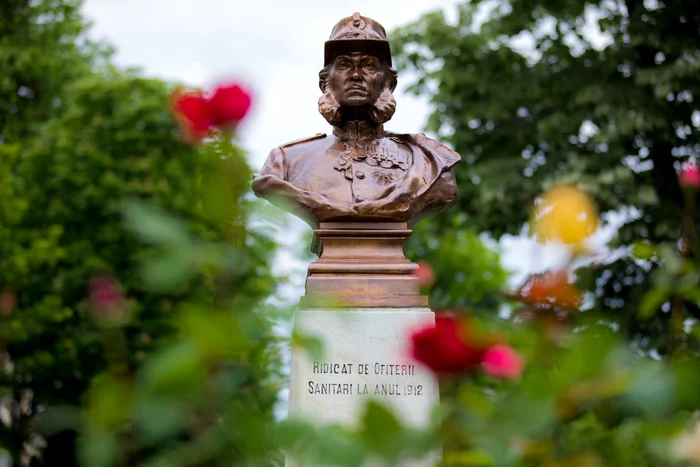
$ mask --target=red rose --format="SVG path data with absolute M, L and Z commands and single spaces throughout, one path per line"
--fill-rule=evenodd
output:
M 245 117 L 251 105 L 251 96 L 237 84 L 218 87 L 207 103 L 207 113 L 211 124 L 219 127 L 234 126 Z
M 516 351 L 509 346 L 504 344 L 499 344 L 487 350 L 484 355 L 482 365 L 486 374 L 494 377 L 512 379 L 518 378 L 521 374 L 524 368 L 524 360 Z
M 466 323 L 452 316 L 436 316 L 435 327 L 431 326 L 415 333 L 412 337 L 413 348 L 412 353 L 413 357 L 437 373 L 460 373 L 472 370 L 481 362 L 484 351 L 481 345 L 469 341 L 469 335 Z
M 694 162 L 688 162 L 684 164 L 680 174 L 679 175 L 679 182 L 680 186 L 684 189 L 696 189 L 700 188 L 700 171 L 697 166 Z
M 227 128 L 234 128 L 246 115 L 251 105 L 251 96 L 237 84 L 217 87 L 211 98 L 207 99 L 202 92 L 184 92 L 180 90 L 175 91 L 172 98 L 172 107 L 175 114 L 184 130 L 186 139 L 192 142 L 198 142 L 208 135 L 212 127 Z
M 435 281 L 434 271 L 430 265 L 427 261 L 417 261 L 418 268 L 413 272 L 418 279 L 419 285 L 422 287 L 430 287 Z
M 183 92 L 178 90 L 173 94 L 172 101 L 173 110 L 186 134 L 186 138 L 198 142 L 208 134 L 212 125 L 210 117 L 208 114 L 208 102 L 201 92 Z

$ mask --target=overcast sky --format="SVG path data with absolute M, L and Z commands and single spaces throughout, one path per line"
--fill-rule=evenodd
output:
M 116 60 L 119 65 L 140 67 L 148 75 L 208 88 L 220 81 L 239 80 L 252 87 L 256 98 L 253 112 L 241 131 L 242 143 L 251 154 L 251 162 L 259 168 L 271 149 L 280 144 L 320 132 L 328 132 L 330 127 L 317 111 L 317 102 L 319 97 L 318 72 L 323 66 L 323 45 L 335 23 L 340 19 L 357 11 L 382 23 L 388 31 L 418 18 L 422 13 L 439 8 L 453 9 L 455 0 L 358 0 L 351 2 L 332 0 L 261 0 L 243 1 L 221 0 L 86 0 L 83 12 L 94 21 L 93 37 L 106 40 L 116 48 Z M 401 88 L 397 94 L 398 110 L 389 127 L 405 132 L 419 132 L 427 119 L 428 110 L 426 102 L 404 94 Z
M 241 144 L 251 155 L 250 159 L 255 171 L 260 167 L 271 149 L 288 141 L 331 130 L 318 111 L 318 72 L 323 64 L 323 45 L 336 21 L 357 11 L 378 21 L 389 31 L 417 19 L 423 13 L 437 9 L 444 9 L 448 18 L 455 16 L 455 0 L 356 0 L 349 2 L 334 0 L 254 0 L 246 1 L 224 0 L 85 0 L 83 13 L 93 21 L 91 37 L 109 42 L 116 50 L 115 60 L 119 66 L 140 68 L 147 75 L 206 89 L 222 81 L 242 81 L 253 90 L 255 98 L 252 113 L 240 129 Z M 555 254 L 543 254 L 541 248 L 524 239 L 509 237 L 500 241 L 504 266 L 516 272 L 514 282 L 520 281 L 528 271 L 537 271 L 557 264 L 561 258 Z M 427 98 L 420 99 L 403 92 L 406 82 L 400 75 L 397 93 L 397 112 L 387 126 L 390 130 L 411 133 L 422 131 L 430 110 Z M 296 267 L 296 285 L 289 293 L 298 295 L 305 276 L 302 266 L 284 254 L 278 266 L 283 270 Z M 292 231 L 300 231 L 306 224 L 291 220 Z

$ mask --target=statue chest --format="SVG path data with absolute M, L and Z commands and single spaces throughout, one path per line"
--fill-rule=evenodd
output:
M 387 187 L 402 182 L 413 163 L 413 153 L 411 148 L 397 139 L 389 137 L 380 139 L 359 141 L 338 141 L 321 154 L 308 154 L 296 160 L 289 173 L 289 181 L 303 189 L 320 193 L 335 201 L 352 204 L 370 200 L 380 199 Z

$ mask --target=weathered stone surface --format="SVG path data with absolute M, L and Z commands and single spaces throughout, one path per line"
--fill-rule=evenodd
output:
M 357 425 L 367 401 L 375 399 L 390 407 L 403 422 L 415 427 L 427 426 L 432 411 L 439 402 L 438 383 L 434 375 L 410 358 L 410 336 L 413 331 L 434 323 L 434 313 L 428 308 L 358 308 L 347 310 L 301 310 L 296 314 L 295 331 L 320 338 L 324 343 L 323 360 L 313 361 L 303 349 L 294 349 L 292 354 L 290 392 L 290 416 L 310 419 L 318 423 L 337 423 L 349 426 Z M 432 459 L 406 464 L 412 466 L 434 465 L 435 455 Z M 288 461 L 287 467 L 295 466 L 294 462 Z

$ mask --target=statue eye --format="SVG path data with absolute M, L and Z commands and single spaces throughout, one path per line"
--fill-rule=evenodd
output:
M 345 70 L 349 68 L 350 66 L 349 62 L 345 61 L 341 61 L 336 64 L 336 68 L 337 68 L 341 70 Z
M 372 62 L 365 62 L 362 67 L 366 70 L 369 71 L 376 71 L 377 68 L 376 67 Z

